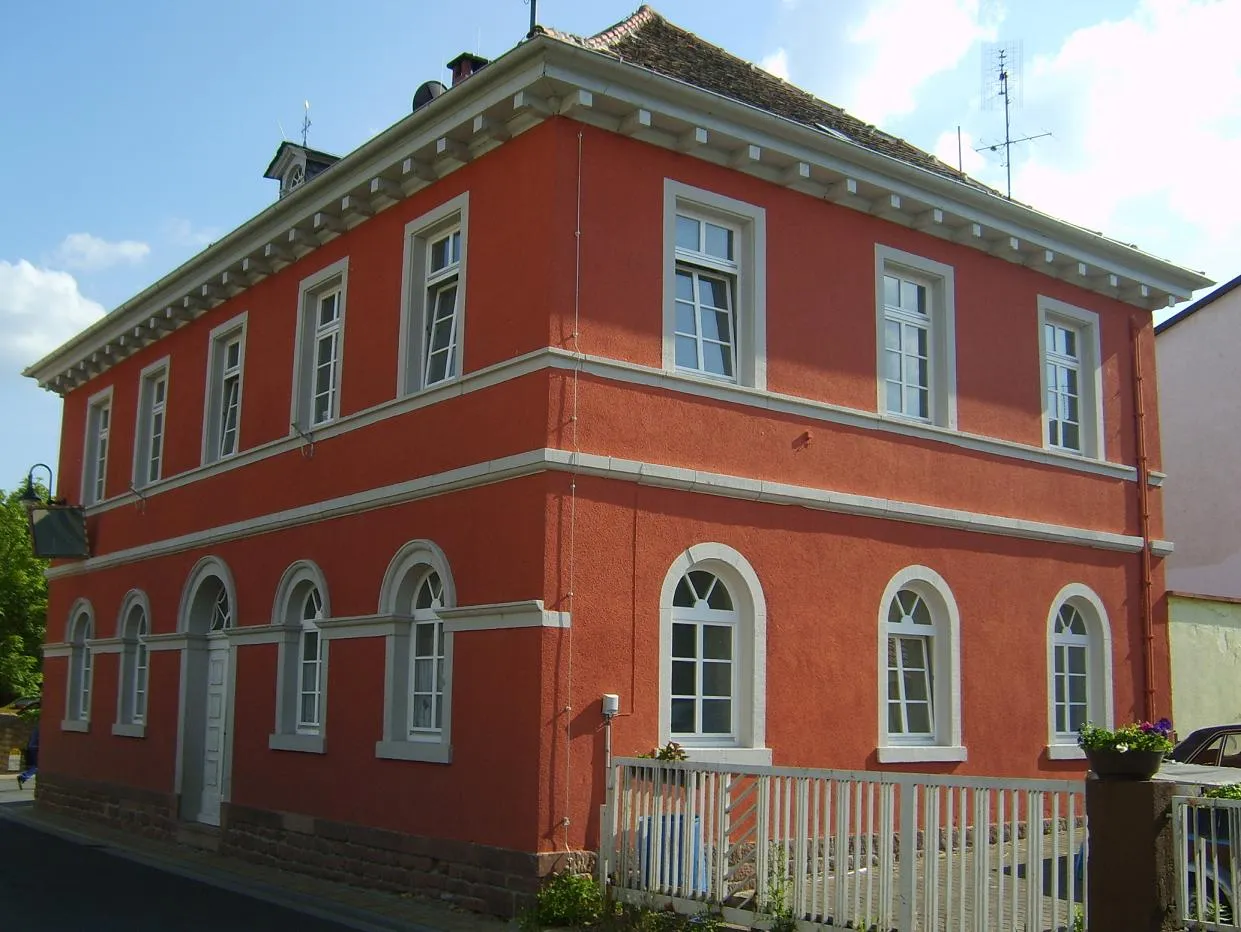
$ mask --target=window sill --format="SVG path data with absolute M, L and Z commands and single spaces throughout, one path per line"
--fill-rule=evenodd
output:
M 449 764 L 452 756 L 451 745 L 437 742 L 397 741 L 378 741 L 375 747 L 376 758 L 396 760 Z
M 877 759 L 879 763 L 949 762 L 962 762 L 967 760 L 967 749 L 963 746 L 924 746 L 914 745 L 904 746 L 896 745 L 877 748 Z
M 691 747 L 684 747 L 688 760 L 694 762 L 743 765 L 772 766 L 772 749 L 766 748 L 727 747 L 725 748 Z
M 1081 747 L 1075 744 L 1070 745 L 1062 744 L 1053 744 L 1046 747 L 1046 752 L 1048 760 L 1084 760 L 1086 755 Z
M 269 749 L 274 750 L 321 754 L 325 753 L 325 738 L 321 735 L 291 734 L 276 733 L 269 736 L 268 745 Z
M 145 725 L 140 723 L 116 723 L 112 725 L 111 732 L 113 736 L 127 737 L 132 738 L 145 738 Z
M 61 730 L 67 732 L 74 732 L 85 733 L 89 732 L 89 720 L 78 720 L 66 719 L 61 722 Z

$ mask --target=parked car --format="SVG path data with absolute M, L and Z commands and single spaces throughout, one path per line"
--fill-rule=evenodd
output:
M 36 708 L 40 707 L 41 701 L 41 697 L 23 697 L 13 701 L 12 706 L 16 711 L 23 711 L 29 708 Z
M 1170 760 L 1184 763 L 1241 768 L 1241 723 L 1236 724 L 1215 725 L 1197 729 L 1177 744 L 1169 756 Z M 1241 783 L 1241 775 L 1237 781 Z

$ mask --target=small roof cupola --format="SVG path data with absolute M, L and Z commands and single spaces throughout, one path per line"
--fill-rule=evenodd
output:
M 280 181 L 280 198 L 284 197 L 338 161 L 339 157 L 306 147 L 286 140 L 282 142 L 264 174 L 266 178 Z

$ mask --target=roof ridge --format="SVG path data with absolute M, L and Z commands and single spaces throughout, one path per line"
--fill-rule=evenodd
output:
M 656 19 L 665 19 L 648 4 L 643 4 L 630 16 L 591 36 L 584 36 L 546 26 L 536 25 L 535 30 L 556 39 L 597 51 L 606 50 L 614 43 L 622 40 Z

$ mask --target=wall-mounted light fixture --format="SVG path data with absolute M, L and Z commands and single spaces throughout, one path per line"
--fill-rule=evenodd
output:
M 51 491 L 53 476 L 51 469 L 46 464 L 38 463 L 29 470 L 25 486 L 19 498 L 27 511 L 34 551 L 37 556 L 47 558 L 84 558 L 89 556 L 89 544 L 86 532 L 84 509 L 52 498 Z M 42 499 L 33 479 L 34 472 L 42 467 L 48 474 L 48 490 L 46 499 Z

